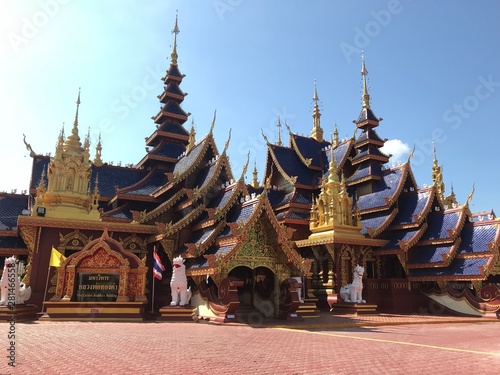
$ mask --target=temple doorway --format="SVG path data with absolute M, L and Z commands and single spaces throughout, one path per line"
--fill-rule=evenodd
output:
M 265 267 L 257 267 L 253 269 L 246 266 L 237 266 L 230 271 L 228 275 L 236 278 L 244 282 L 244 285 L 238 289 L 238 296 L 240 304 L 240 309 L 245 310 L 257 310 L 267 317 L 273 316 L 275 311 L 274 302 L 275 290 L 275 275 L 271 270 Z

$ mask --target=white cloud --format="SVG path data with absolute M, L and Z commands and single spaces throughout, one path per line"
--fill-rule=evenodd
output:
M 392 155 L 391 162 L 403 162 L 408 156 L 410 151 L 410 147 L 405 143 L 398 139 L 393 139 L 385 142 L 384 146 L 381 149 L 382 152 L 387 155 Z

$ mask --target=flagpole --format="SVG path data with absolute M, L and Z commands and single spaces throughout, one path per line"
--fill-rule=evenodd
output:
M 155 283 L 154 270 L 152 273 L 152 301 L 151 310 L 151 314 L 154 314 L 154 308 L 155 290 Z
M 48 287 L 48 283 L 50 274 L 50 263 L 49 261 L 48 271 L 46 280 L 46 284 L 44 293 L 44 297 L 43 300 L 41 313 L 43 313 L 44 309 L 45 301 Z

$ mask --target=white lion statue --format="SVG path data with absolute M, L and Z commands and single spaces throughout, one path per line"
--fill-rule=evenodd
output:
M 0 280 L 0 306 L 9 305 L 9 303 L 15 301 L 15 305 L 23 304 L 31 297 L 31 287 L 26 288 L 24 283 L 20 283 L 18 273 L 18 260 L 13 256 L 5 259 L 5 263 L 1 279 Z M 14 284 L 12 289 L 12 283 Z
M 187 277 L 186 279 L 184 260 L 181 256 L 179 256 L 173 259 L 173 270 L 172 277 L 170 282 L 171 290 L 172 301 L 170 305 L 173 306 L 179 305 L 181 306 L 186 305 L 189 303 L 191 296 L 191 288 L 187 288 Z
M 364 268 L 359 265 L 357 265 L 354 270 L 353 275 L 353 282 L 345 286 L 341 287 L 340 291 L 340 295 L 342 299 L 346 302 L 361 303 L 366 303 L 366 301 L 362 299 L 362 290 L 363 288 L 362 279 L 364 272 Z

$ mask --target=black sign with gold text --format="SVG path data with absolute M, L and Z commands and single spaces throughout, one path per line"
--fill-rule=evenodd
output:
M 118 294 L 119 279 L 120 275 L 118 274 L 105 274 L 83 273 L 79 273 L 78 276 L 77 292 L 76 294 L 78 302 L 115 302 L 117 298 Z

